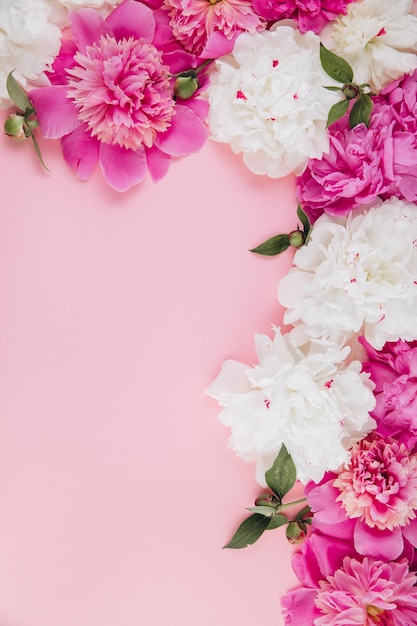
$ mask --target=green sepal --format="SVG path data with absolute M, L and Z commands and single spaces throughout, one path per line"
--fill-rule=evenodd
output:
M 307 237 L 310 231 L 311 227 L 310 221 L 307 215 L 303 210 L 300 204 L 298 204 L 297 211 L 297 216 L 301 223 L 303 227 L 303 232 L 305 236 L 306 237 Z
M 24 112 L 26 117 L 34 113 L 33 106 L 28 97 L 26 93 L 13 76 L 13 72 L 10 72 L 7 77 L 6 83 L 6 87 L 8 94 L 10 98 L 19 109 Z
M 268 256 L 274 256 L 278 255 L 286 250 L 290 245 L 288 234 L 280 234 L 272 237 L 250 251 L 257 254 Z
M 268 530 L 272 530 L 276 528 L 280 527 L 288 523 L 288 520 L 284 515 L 280 514 L 275 514 L 269 519 L 269 523 L 267 529 Z
M 222 548 L 237 549 L 244 548 L 256 542 L 267 528 L 270 522 L 270 518 L 259 514 L 255 513 L 243 521 L 233 536 L 230 542 Z
M 372 110 L 373 105 L 372 100 L 370 96 L 366 94 L 361 94 L 358 98 L 354 104 L 352 108 L 349 116 L 349 120 L 350 128 L 354 128 L 357 124 L 363 123 L 367 126 L 369 126 L 370 118 Z
M 341 118 L 345 115 L 348 109 L 349 105 L 349 100 L 345 99 L 334 104 L 330 109 L 328 114 L 327 123 L 327 128 L 336 121 Z
M 353 70 L 347 61 L 332 52 L 320 44 L 320 60 L 324 71 L 332 78 L 342 83 L 351 83 L 353 80 Z
M 305 507 L 298 512 L 295 518 L 295 521 L 302 521 L 306 523 L 308 523 L 311 521 L 312 515 L 311 509 L 309 505 L 306 505 Z
M 272 466 L 265 474 L 265 479 L 267 484 L 276 495 L 281 502 L 283 497 L 291 490 L 295 483 L 296 479 L 296 469 L 293 461 L 284 444 L 283 443 L 280 451 Z

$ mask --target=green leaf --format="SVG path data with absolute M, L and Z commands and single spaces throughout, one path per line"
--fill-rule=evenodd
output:
M 291 490 L 295 483 L 296 479 L 296 469 L 291 457 L 284 444 L 283 444 L 278 455 L 275 460 L 271 468 L 266 472 L 265 476 L 266 482 L 271 489 L 282 502 L 283 497 Z
M 324 86 L 324 88 L 330 91 L 335 91 L 333 92 L 341 91 L 341 87 L 335 86 Z
M 10 72 L 7 78 L 6 82 L 6 86 L 8 94 L 10 98 L 21 111 L 24 112 L 28 109 L 33 113 L 33 107 L 26 93 L 13 76 L 13 72 Z
M 349 116 L 349 120 L 350 128 L 354 128 L 357 124 L 363 123 L 369 127 L 370 117 L 373 105 L 372 100 L 370 96 L 366 94 L 361 94 L 355 103 L 352 108 Z
M 279 254 L 283 252 L 290 246 L 288 234 L 281 234 L 273 237 L 251 250 L 249 251 L 261 255 L 270 256 L 274 256 Z
M 333 105 L 330 109 L 328 114 L 327 123 L 327 127 L 328 127 L 337 120 L 344 116 L 348 109 L 349 105 L 349 101 L 346 99 L 338 102 Z
M 251 511 L 249 512 L 257 513 L 264 516 L 269 517 L 273 516 L 275 514 L 276 510 L 276 509 L 266 506 L 259 505 L 257 506 L 249 507 L 245 510 Z
M 256 542 L 270 524 L 270 518 L 255 513 L 243 521 L 233 536 L 230 542 L 222 547 L 232 549 L 239 549 L 244 548 Z
M 310 230 L 311 226 L 310 221 L 307 215 L 303 210 L 300 204 L 298 204 L 297 211 L 297 215 L 303 227 L 303 232 L 305 236 L 307 236 Z
M 288 523 L 288 520 L 284 515 L 280 514 L 276 514 L 271 517 L 268 525 L 267 530 L 272 530 Z
M 349 63 L 320 44 L 320 59 L 322 67 L 327 74 L 335 80 L 342 83 L 351 83 L 353 80 L 353 71 Z

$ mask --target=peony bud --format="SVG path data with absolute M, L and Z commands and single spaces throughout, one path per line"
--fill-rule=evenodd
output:
M 357 97 L 360 92 L 360 88 L 355 85 L 351 83 L 346 83 L 348 84 L 344 84 L 342 88 L 342 92 L 347 100 L 350 100 L 356 97 Z
M 303 233 L 299 230 L 295 230 L 288 234 L 288 236 L 290 245 L 297 248 L 301 247 L 304 243 L 304 237 Z
M 306 535 L 305 523 L 293 521 L 288 524 L 286 531 L 286 536 L 288 540 L 292 544 L 298 544 L 302 542 Z
M 4 131 L 6 135 L 13 137 L 19 140 L 27 139 L 26 129 L 27 130 L 26 122 L 24 116 L 18 113 L 13 113 L 8 116 L 4 123 Z
M 279 503 L 278 499 L 275 495 L 271 494 L 263 494 L 255 500 L 255 505 L 257 506 L 261 506 L 268 507 L 276 510 L 279 505 Z
M 199 87 L 199 84 L 194 71 L 189 71 L 191 72 L 183 73 L 187 75 L 181 75 L 176 78 L 174 86 L 174 93 L 177 98 L 184 100 L 189 98 L 196 92 Z

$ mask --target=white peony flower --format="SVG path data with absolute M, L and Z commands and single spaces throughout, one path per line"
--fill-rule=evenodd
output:
M 304 483 L 309 480 L 320 481 L 327 470 L 335 470 L 348 459 L 348 449 L 373 429 L 376 423 L 368 414 L 374 407 L 373 385 L 366 374 L 360 373 L 361 365 L 359 360 L 346 364 L 345 360 L 350 348 L 340 348 L 335 342 L 310 342 L 302 347 L 297 347 L 292 340 L 291 333 L 282 336 L 278 328 L 273 339 L 261 334 L 256 336 L 256 345 L 259 364 L 251 368 L 241 363 L 229 360 L 224 363 L 220 373 L 208 390 L 208 394 L 216 399 L 224 409 L 219 416 L 220 421 L 231 428 L 229 447 L 246 462 L 257 461 L 257 480 L 265 486 L 264 473 L 272 464 L 282 445 L 286 446 L 294 461 L 297 471 L 297 478 Z
M 362 332 L 370 344 L 380 350 L 386 341 L 396 341 L 400 338 L 409 341 L 417 340 L 417 206 L 394 197 L 362 213 L 354 212 L 346 218 L 338 218 L 322 215 L 314 224 L 309 244 L 298 249 L 294 257 L 294 266 L 280 282 L 278 289 L 278 298 L 282 305 L 288 309 L 284 317 L 285 323 L 292 324 L 302 322 L 310 336 L 330 338 L 334 340 L 346 341 L 356 333 Z
M 232 54 L 216 60 L 217 71 L 212 74 L 208 95 L 210 105 L 209 114 L 209 123 L 212 139 L 230 144 L 235 153 L 243 152 L 244 163 L 252 172 L 278 178 L 293 172 L 300 174 L 305 168 L 308 158 L 320 158 L 329 148 L 326 124 L 329 109 L 340 97 L 322 87 L 333 83 L 323 71 L 319 59 L 319 38 L 312 32 L 301 34 L 289 24 L 260 33 L 243 33 L 237 38 Z
M 349 62 L 354 71 L 354 79 L 357 84 L 368 83 L 372 89 L 378 92 L 389 83 L 407 73 L 413 72 L 417 67 L 417 17 L 412 14 L 414 0 L 360 0 L 347 5 L 347 15 L 340 15 L 338 19 L 323 30 L 321 36 L 326 46 Z
M 59 51 L 61 32 L 57 26 L 48 21 L 52 7 L 47 0 L 3 0 L 0 4 L 0 108 L 7 108 L 12 104 L 8 96 L 6 88 L 6 80 L 9 73 L 14 70 L 14 77 L 25 88 L 29 86 L 46 84 L 47 80 L 43 72 L 50 67 Z

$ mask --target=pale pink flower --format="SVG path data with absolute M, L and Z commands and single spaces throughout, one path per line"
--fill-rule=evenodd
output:
M 255 9 L 261 16 L 270 21 L 276 21 L 289 18 L 297 20 L 300 32 L 305 32 L 311 30 L 316 33 L 320 32 L 325 25 L 334 20 L 341 14 L 346 14 L 346 6 L 351 0 L 253 0 L 253 5 Z
M 166 174 L 172 156 L 184 156 L 200 149 L 207 139 L 208 131 L 203 120 L 208 104 L 195 98 L 191 101 L 175 101 L 172 67 L 185 60 L 183 54 L 176 55 L 171 46 L 164 57 L 165 48 L 158 43 L 161 39 L 152 10 L 140 2 L 125 0 L 105 19 L 91 8 L 70 13 L 73 40 L 64 40 L 50 78 L 53 85 L 30 91 L 30 98 L 34 104 L 42 133 L 46 138 L 62 138 L 63 156 L 81 179 L 88 179 L 98 162 L 107 182 L 116 190 L 123 191 L 142 181 L 148 170 L 154 180 L 158 180 Z
M 205 58 L 214 58 L 231 52 L 236 38 L 242 31 L 251 33 L 265 29 L 266 24 L 263 19 L 256 14 L 252 6 L 251 0 L 163 0 L 163 9 L 169 12 L 170 20 L 170 25 L 175 36 L 185 49 Z
M 338 473 L 327 473 L 322 481 L 317 485 L 311 482 L 306 485 L 305 492 L 308 503 L 314 515 L 312 524 L 314 532 L 319 532 L 326 536 L 350 543 L 358 554 L 379 559 L 394 560 L 403 557 L 412 563 L 414 556 L 414 549 L 417 545 L 417 522 L 415 509 L 417 508 L 416 455 L 410 455 L 405 446 L 390 438 L 381 438 L 377 435 L 373 435 L 362 443 L 356 444 L 351 452 L 354 460 Z
M 333 485 L 340 491 L 336 501 L 340 501 L 349 518 L 356 518 L 370 527 L 375 527 L 382 530 L 392 530 L 399 526 L 404 526 L 416 518 L 417 498 L 417 455 L 411 455 L 405 446 L 390 438 L 383 438 L 374 434 L 354 445 L 351 450 L 348 464 L 339 474 Z
M 314 620 L 314 626 L 333 626 L 344 624 L 351 626 L 370 626 L 374 624 L 382 626 L 411 626 L 417 624 L 417 601 L 416 574 L 410 571 L 406 562 L 389 562 L 375 561 L 365 557 L 362 562 L 352 558 L 346 557 L 341 568 L 335 571 L 333 575 L 322 581 L 314 603 L 322 615 Z

